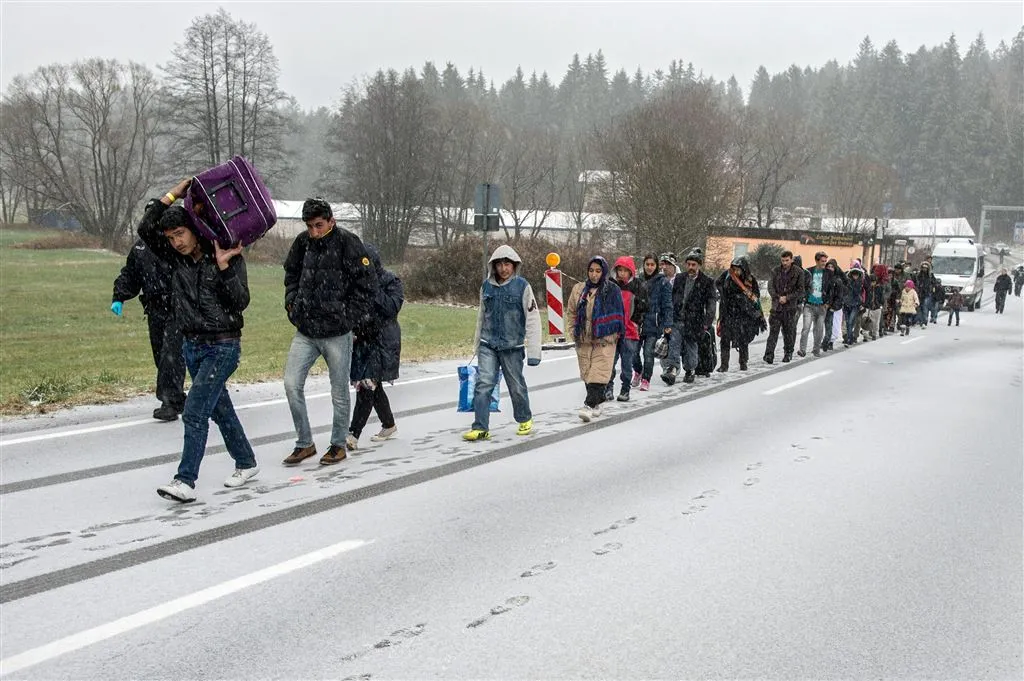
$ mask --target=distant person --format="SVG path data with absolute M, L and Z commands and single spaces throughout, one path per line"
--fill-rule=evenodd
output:
M 296 328 L 284 368 L 284 387 L 296 434 L 294 450 L 283 460 L 283 465 L 296 465 L 317 453 L 307 412 L 304 389 L 310 368 L 322 356 L 328 368 L 333 411 L 330 445 L 318 462 L 322 465 L 333 465 L 347 458 L 346 443 L 350 422 L 350 403 L 349 386 L 353 343 L 352 330 L 369 319 L 378 290 L 376 271 L 362 242 L 354 233 L 337 226 L 330 203 L 319 197 L 306 199 L 302 207 L 302 218 L 307 230 L 295 238 L 284 263 L 285 307 L 288 319 Z
M 644 258 L 643 286 L 646 309 L 640 329 L 641 343 L 634 369 L 633 384 L 639 386 L 640 391 L 648 391 L 654 368 L 654 348 L 658 339 L 671 332 L 673 321 L 672 298 L 672 283 L 659 268 L 659 260 L 651 253 Z
M 918 317 L 918 322 L 922 329 L 926 327 L 931 320 L 931 314 L 934 303 L 934 297 L 935 289 L 941 285 L 936 277 L 932 274 L 931 263 L 926 260 L 921 265 L 915 279 L 915 288 L 920 301 L 920 309 Z
M 768 287 L 772 302 L 769 318 L 769 333 L 763 360 L 772 365 L 780 331 L 783 336 L 784 349 L 783 362 L 790 362 L 796 345 L 796 335 L 798 304 L 804 293 L 805 270 L 794 267 L 792 251 L 786 250 L 780 255 L 780 265 L 773 270 L 769 278 Z
M 867 283 L 864 276 L 864 271 L 856 265 L 847 273 L 848 281 L 843 299 L 843 309 L 844 327 L 843 344 L 848 347 L 857 343 L 860 315 L 864 311 L 867 297 Z
M 1021 297 L 1022 289 L 1024 289 L 1024 264 L 1019 264 L 1013 268 L 1014 295 L 1017 297 Z
M 625 317 L 622 299 L 619 288 L 608 279 L 609 269 L 604 257 L 594 256 L 589 261 L 585 280 L 578 283 L 572 289 L 567 304 L 566 326 L 572 335 L 577 357 L 580 375 L 585 385 L 586 393 L 584 403 L 578 413 L 580 419 L 586 423 L 601 415 L 601 405 L 605 400 L 606 385 L 613 372 L 613 366 L 618 338 L 625 333 Z
M 826 292 L 830 290 L 834 270 L 827 269 L 828 256 L 826 252 L 820 251 L 815 254 L 815 265 L 807 271 L 808 275 L 805 279 L 805 304 L 803 308 L 803 318 L 798 355 L 803 358 L 806 354 L 809 335 L 813 332 L 813 342 L 812 351 L 814 356 L 820 356 L 825 330 L 825 322 L 828 309 Z
M 404 293 L 401 281 L 393 272 L 383 269 L 377 248 L 369 244 L 365 245 L 377 277 L 378 287 L 369 318 L 354 330 L 350 379 L 356 393 L 356 402 L 346 440 L 346 448 L 350 451 L 358 450 L 358 441 L 371 412 L 375 411 L 381 424 L 381 430 L 370 438 L 372 442 L 383 442 L 395 436 L 398 428 L 383 383 L 395 381 L 399 375 L 401 348 L 401 330 L 397 317 L 404 303 Z
M 947 297 L 947 303 L 949 310 L 947 327 L 948 326 L 952 325 L 954 314 L 956 318 L 956 326 L 960 326 L 960 313 L 964 305 L 964 297 L 960 290 L 956 289 Z
M 625 328 L 623 335 L 618 338 L 611 379 L 606 388 L 605 401 L 610 401 L 614 398 L 621 402 L 629 401 L 632 375 L 633 360 L 636 355 L 640 338 L 639 327 L 644 315 L 646 303 L 641 285 L 635 276 L 635 265 L 631 256 L 622 256 L 616 260 L 614 271 L 615 277 L 613 281 L 619 287 L 623 301 Z M 620 392 L 616 399 L 614 393 L 614 368 L 617 362 L 620 366 Z
M 900 311 L 900 320 L 899 327 L 901 336 L 909 335 L 912 327 L 915 323 L 920 304 L 913 279 L 907 278 L 904 283 L 901 295 L 899 311 Z
M 480 303 L 474 342 L 478 363 L 478 371 L 473 400 L 474 420 L 470 430 L 463 434 L 463 439 L 469 441 L 481 441 L 490 439 L 489 425 L 491 396 L 500 370 L 508 389 L 515 420 L 518 424 L 517 435 L 526 436 L 532 432 L 533 422 L 527 386 L 523 373 L 524 359 L 529 366 L 539 366 L 542 356 L 540 314 L 531 286 L 518 272 L 523 262 L 519 255 L 510 245 L 501 245 L 490 255 L 488 276 L 481 286 Z M 602 381 L 602 389 L 609 375 Z
M 760 300 L 760 290 L 756 278 L 752 275 L 748 258 L 743 255 L 732 260 L 729 270 L 720 275 L 716 283 L 719 293 L 719 318 L 718 335 L 720 339 L 720 355 L 719 372 L 728 372 L 730 364 L 730 349 L 737 348 L 738 364 L 741 371 L 748 371 L 749 344 L 759 333 L 767 328 Z
M 164 421 L 175 421 L 184 409 L 185 397 L 184 389 L 185 363 L 182 353 L 182 338 L 179 324 L 175 321 L 175 308 L 172 297 L 172 283 L 173 265 L 157 256 L 142 239 L 138 239 L 129 253 L 125 263 L 113 285 L 111 312 L 120 317 L 123 313 L 123 303 L 138 296 L 147 320 L 150 343 L 154 362 L 157 370 L 156 383 L 156 396 L 162 405 L 153 411 L 153 418 Z
M 993 289 L 995 293 L 995 310 L 999 315 L 1004 313 L 1006 297 L 1013 286 L 1012 281 L 1008 273 L 1007 267 L 1000 270 L 1000 274 L 996 278 Z
M 191 180 L 184 180 L 160 199 L 148 203 L 137 234 L 156 255 L 173 266 L 172 283 L 172 300 L 183 337 L 184 360 L 192 381 L 183 409 L 184 441 L 178 470 L 172 482 L 157 489 L 159 496 L 179 502 L 196 500 L 195 486 L 206 447 L 210 420 L 217 424 L 228 453 L 234 461 L 235 471 L 224 482 L 224 487 L 239 487 L 258 475 L 259 469 L 254 453 L 234 409 L 226 383 L 237 367 L 240 359 L 243 313 L 250 301 L 246 267 L 240 244 L 228 250 L 198 234 L 184 209 L 172 204 L 187 191 Z
M 836 258 L 830 258 L 826 264 L 826 269 L 831 275 L 829 284 L 824 293 L 826 309 L 822 347 L 823 352 L 834 350 L 834 341 L 842 335 L 842 300 L 847 282 L 845 274 L 840 267 Z
M 673 324 L 663 330 L 663 337 L 668 340 L 668 356 L 660 361 L 662 371 L 661 378 L 667 385 L 673 385 L 677 378 L 681 361 L 682 343 L 680 335 L 673 330 L 678 319 L 676 308 L 675 281 L 680 277 L 676 255 L 671 252 L 665 252 L 659 258 L 659 263 L 667 284 L 669 286 L 672 309 L 671 317 Z
M 702 271 L 703 256 L 701 251 L 694 249 L 685 258 L 685 272 L 674 282 L 674 335 L 678 333 L 682 346 L 681 361 L 684 372 L 683 383 L 694 383 L 700 356 L 700 344 L 705 343 L 714 343 L 714 339 L 708 335 L 714 324 L 718 297 L 714 281 Z M 703 377 L 714 369 L 713 365 L 701 369 Z

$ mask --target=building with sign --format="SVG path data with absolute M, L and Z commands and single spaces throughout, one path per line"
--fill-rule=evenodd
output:
M 867 262 L 882 261 L 890 265 L 900 260 L 923 260 L 935 245 L 952 237 L 975 238 L 975 233 L 965 218 L 913 219 L 885 219 L 862 221 L 863 225 L 857 232 L 844 230 L 852 221 L 839 218 L 798 217 L 780 221 L 767 229 L 748 227 L 720 227 L 710 229 L 707 246 L 708 262 L 718 267 L 726 267 L 733 257 L 750 254 L 763 244 L 776 244 L 801 256 L 805 264 L 810 265 L 816 252 L 823 250 L 845 267 L 855 258 Z

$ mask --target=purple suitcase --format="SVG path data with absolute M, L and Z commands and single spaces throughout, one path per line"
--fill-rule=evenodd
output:
M 211 240 L 215 240 L 225 249 L 239 243 L 248 246 L 264 235 L 276 223 L 276 214 L 270 193 L 249 161 L 241 156 L 234 156 L 230 161 L 211 168 L 194 177 L 184 199 L 184 207 L 200 234 Z

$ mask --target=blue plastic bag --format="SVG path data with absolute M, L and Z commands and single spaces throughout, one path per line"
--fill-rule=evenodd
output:
M 460 385 L 459 389 L 458 412 L 474 412 L 473 401 L 477 377 L 479 370 L 477 365 L 469 364 L 457 368 Z M 491 397 L 490 412 L 500 412 L 499 404 L 501 373 L 499 369 Z

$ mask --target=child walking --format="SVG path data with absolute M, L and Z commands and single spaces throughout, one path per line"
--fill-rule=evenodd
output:
M 911 327 L 914 323 L 920 307 L 920 303 L 913 279 L 907 279 L 904 285 L 900 300 L 900 335 L 903 336 L 909 335 Z

